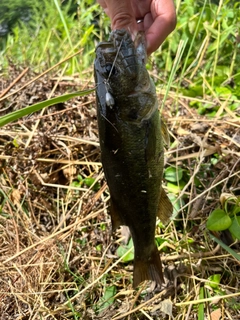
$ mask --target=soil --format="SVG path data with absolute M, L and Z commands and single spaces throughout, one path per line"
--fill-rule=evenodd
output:
M 211 101 L 211 97 L 206 97 L 215 107 L 219 105 L 216 117 L 212 118 L 198 114 L 196 109 L 191 108 L 187 97 L 177 97 L 171 91 L 161 114 L 170 133 L 170 145 L 165 151 L 166 167 L 182 168 L 183 177 L 178 186 L 165 179 L 163 183 L 177 200 L 180 207 L 174 215 L 174 221 L 167 227 L 158 227 L 156 232 L 162 254 L 166 282 L 162 289 L 153 286 L 140 288 L 137 292 L 132 290 L 132 261 L 124 264 L 118 261 L 119 257 L 116 250 L 121 242 L 121 233 L 117 232 L 111 239 L 111 222 L 108 214 L 109 194 L 101 164 L 94 94 L 72 99 L 27 116 L 0 128 L 0 288 L 0 319 L 166 319 L 170 316 L 179 320 L 179 312 L 189 314 L 188 319 L 196 319 L 198 308 L 180 303 L 199 299 L 199 291 L 204 284 L 206 297 L 224 294 L 229 295 L 229 299 L 215 301 L 205 307 L 206 314 L 218 313 L 226 319 L 239 319 L 240 298 L 234 296 L 239 290 L 239 262 L 217 245 L 206 228 L 206 219 L 214 209 L 221 207 L 221 202 L 230 194 L 235 197 L 240 196 L 240 133 L 239 110 L 233 112 L 221 101 Z M 52 74 L 47 74 L 30 83 L 37 75 L 28 69 L 17 82 L 17 77 L 23 70 L 12 67 L 8 77 L 0 79 L 0 116 L 55 96 L 92 87 L 93 83 L 80 82 L 77 77 L 60 78 Z M 237 252 L 239 248 L 229 231 L 212 233 Z M 217 288 L 207 283 L 211 276 L 221 274 L 221 283 Z M 88 183 L 90 177 L 95 184 L 90 189 Z M 116 298 L 111 303 L 111 291 Z M 110 290 L 107 299 L 106 288 Z M 163 97 L 159 93 L 159 102 Z M 12 88 L 6 91 L 15 82 Z

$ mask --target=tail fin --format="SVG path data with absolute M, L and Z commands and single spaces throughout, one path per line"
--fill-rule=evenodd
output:
M 137 255 L 134 261 L 133 285 L 135 289 L 139 284 L 145 280 L 150 280 L 154 281 L 160 285 L 165 282 L 164 281 L 162 270 L 162 266 L 160 256 L 156 246 L 147 260 L 142 260 L 137 258 Z

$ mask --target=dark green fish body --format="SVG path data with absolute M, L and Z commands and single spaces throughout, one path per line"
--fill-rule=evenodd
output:
M 140 37 L 138 44 L 134 44 L 129 34 L 124 30 L 117 30 L 112 32 L 109 42 L 100 43 L 96 49 L 95 74 L 97 100 L 99 135 L 103 168 L 109 188 L 111 197 L 110 213 L 114 230 L 121 225 L 128 225 L 133 239 L 135 252 L 134 257 L 134 287 L 144 280 L 154 280 L 158 283 L 163 282 L 162 268 L 158 251 L 154 240 L 157 214 L 165 223 L 172 213 L 171 204 L 161 186 L 164 162 L 164 156 L 161 132 L 161 124 L 155 87 L 145 67 L 145 49 Z

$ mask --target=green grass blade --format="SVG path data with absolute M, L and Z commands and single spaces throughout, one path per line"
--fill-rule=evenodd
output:
M 185 49 L 187 42 L 187 40 L 181 40 L 178 47 L 178 51 L 177 51 L 176 55 L 171 72 L 169 78 L 167 85 L 166 90 L 162 103 L 161 108 L 161 112 L 164 106 L 169 92 L 173 82 L 178 67 Z
M 198 306 L 198 320 L 204 320 L 204 303 L 200 303 Z M 201 287 L 200 290 L 199 296 L 199 300 L 205 299 L 204 298 L 204 287 Z
M 181 74 L 181 80 L 184 76 L 185 70 L 186 70 L 190 55 L 191 55 L 193 47 L 195 43 L 195 40 L 199 32 L 200 27 L 202 20 L 202 19 L 204 12 L 207 1 L 205 0 L 203 4 L 202 10 L 201 10 L 197 24 L 197 26 L 196 26 L 192 40 L 190 43 L 190 46 L 186 56 L 183 68 Z
M 68 27 L 63 14 L 60 6 L 58 0 L 54 0 L 54 3 L 56 7 L 59 14 L 59 15 L 64 27 L 68 41 L 72 49 L 73 49 L 72 41 L 70 35 Z
M 210 233 L 211 238 L 215 241 L 224 249 L 236 259 L 239 261 L 240 261 L 240 255 L 237 253 L 235 251 L 225 244 L 220 240 L 211 234 Z
M 93 92 L 96 89 L 91 89 L 89 90 L 79 91 L 67 94 L 57 97 L 28 106 L 24 108 L 5 115 L 0 118 L 0 127 L 1 127 L 13 121 L 17 120 L 22 117 L 38 111 L 46 107 L 52 106 L 52 105 L 65 102 L 70 99 L 74 98 L 75 97 L 87 95 Z

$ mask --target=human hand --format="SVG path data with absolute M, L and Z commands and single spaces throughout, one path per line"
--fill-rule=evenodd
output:
M 174 29 L 176 25 L 176 12 L 173 0 L 117 0 L 97 0 L 111 20 L 111 24 L 112 30 L 119 29 L 128 29 L 134 39 L 137 31 L 144 31 L 147 44 L 147 50 L 148 56 L 158 48 L 166 38 Z

